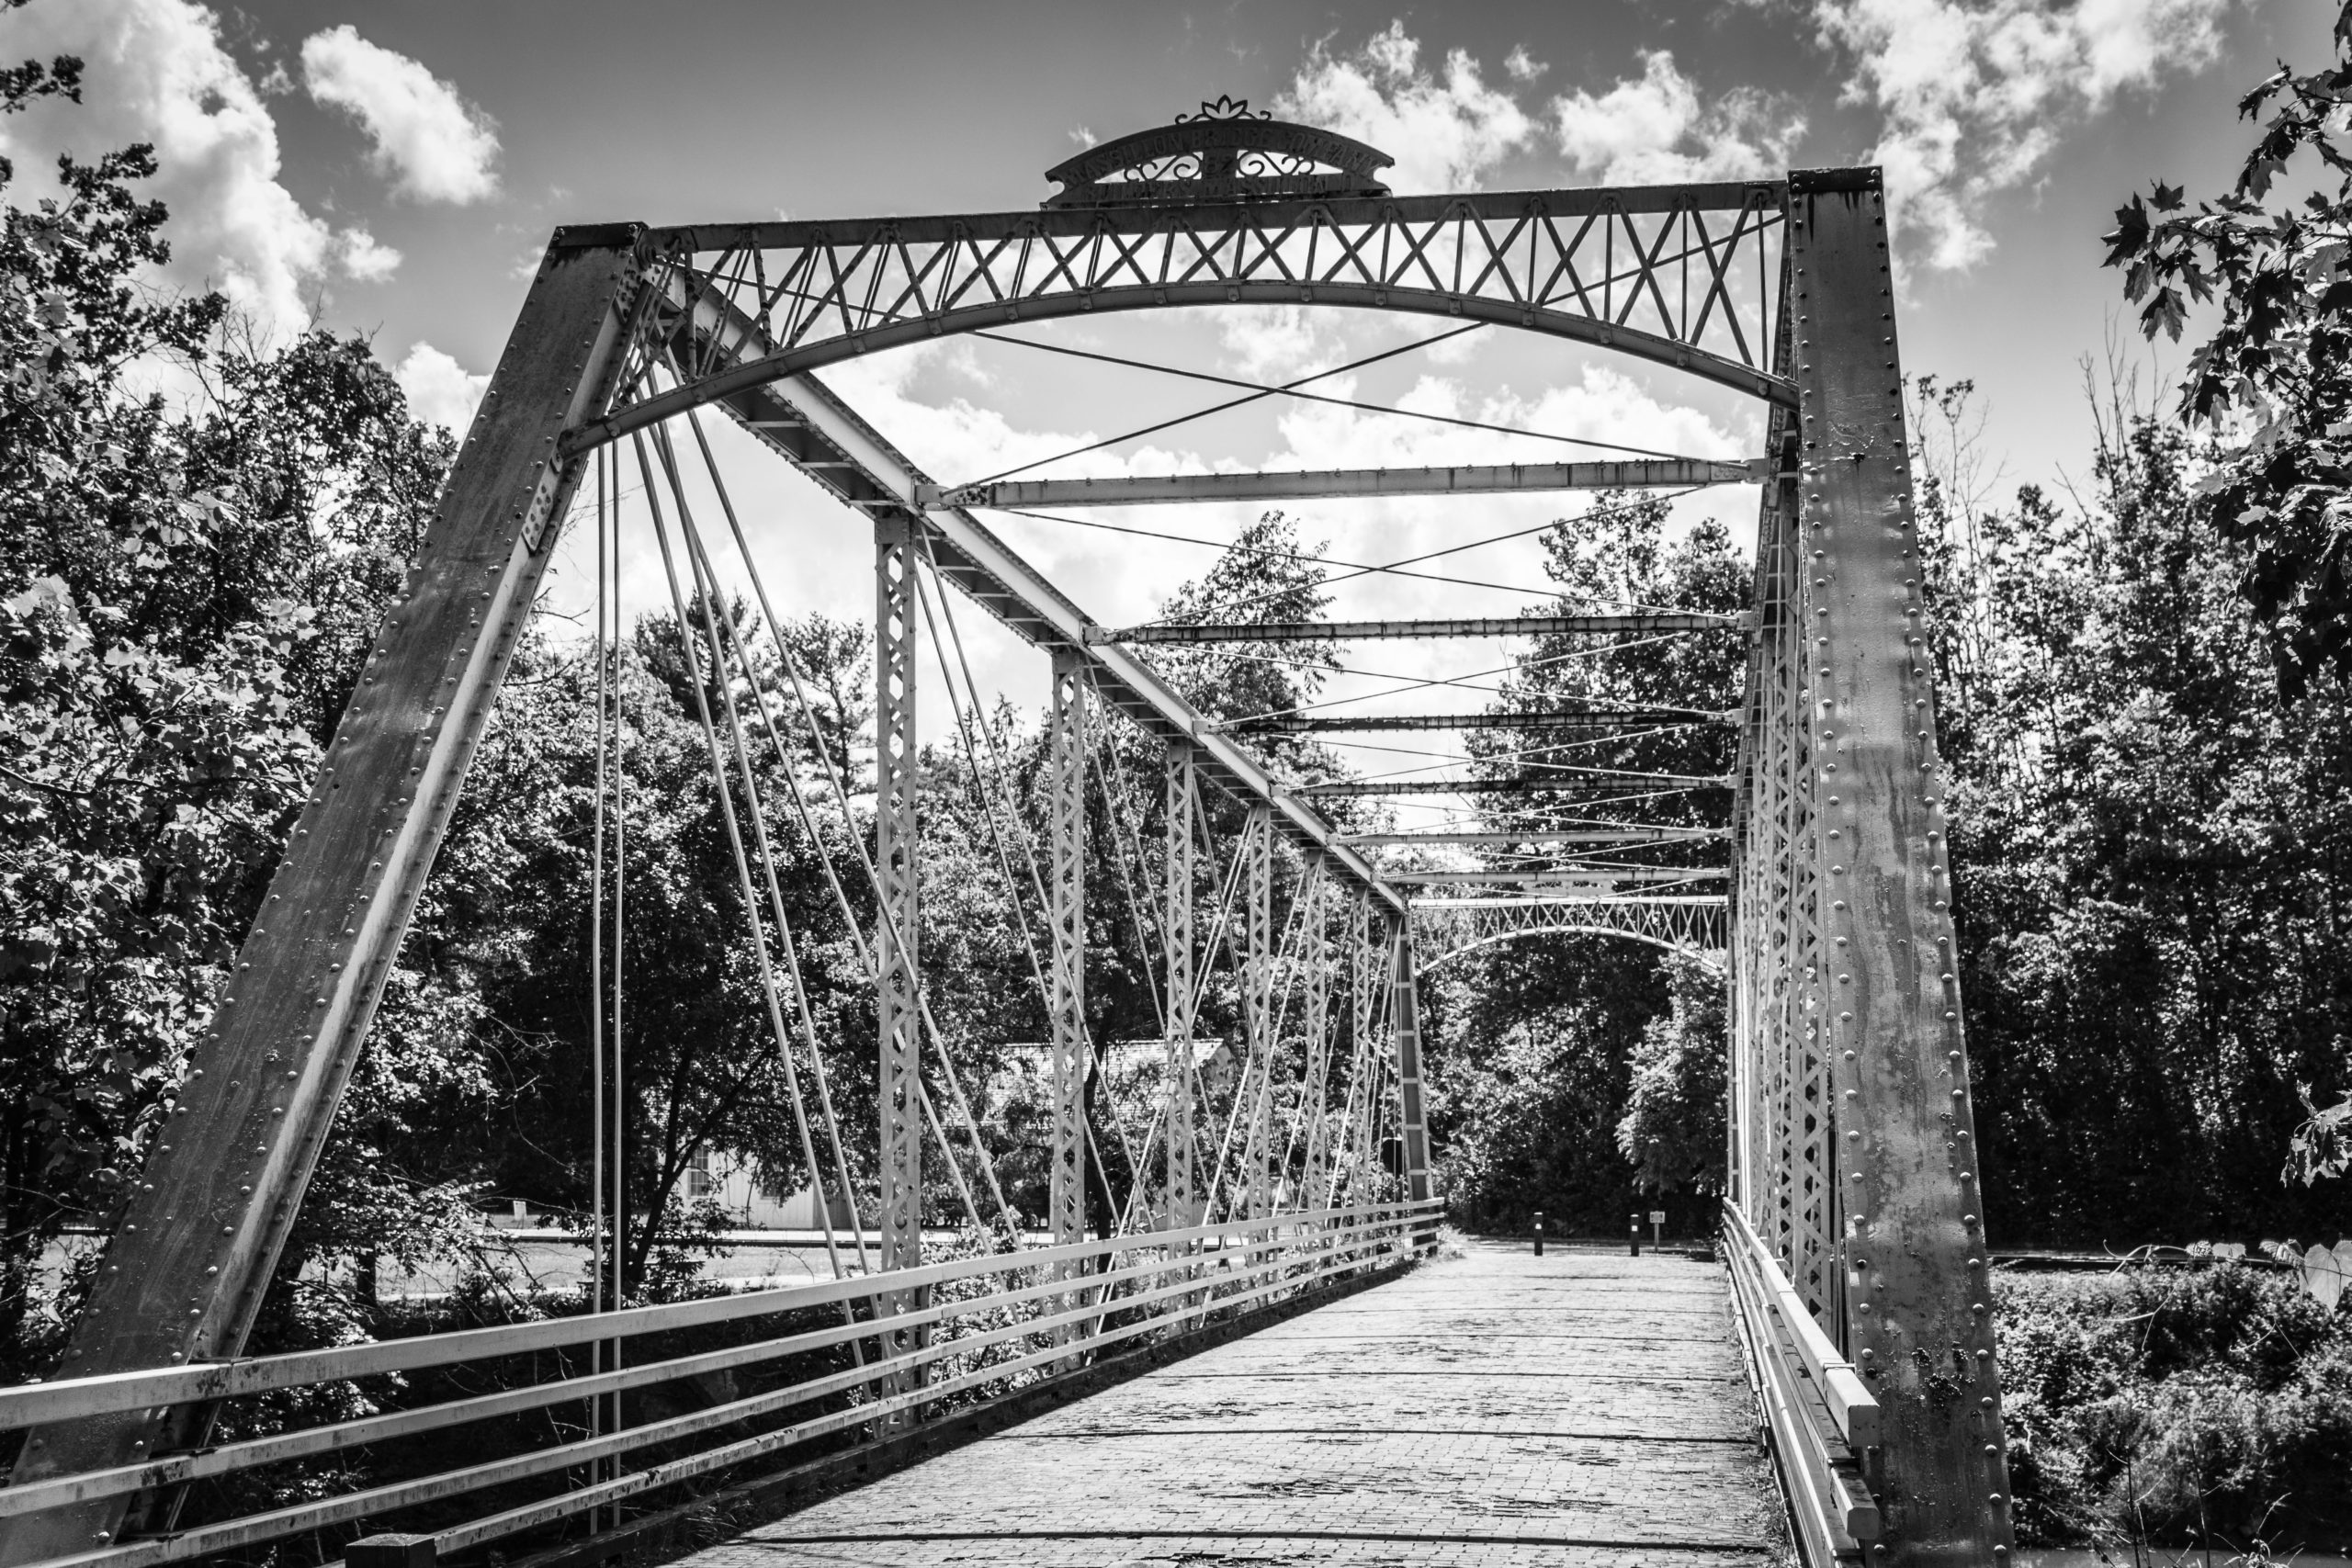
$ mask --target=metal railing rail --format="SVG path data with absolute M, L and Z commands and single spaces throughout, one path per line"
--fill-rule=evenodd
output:
M 991 1274 L 1040 1275 L 1035 1280 L 883 1317 L 378 1415 L 0 1489 L 0 1520 L 66 1506 L 97 1497 L 184 1483 L 720 1371 L 750 1367 L 909 1327 L 942 1326 L 1016 1306 L 1037 1312 L 995 1326 L 938 1335 L 910 1350 L 690 1413 L 471 1465 L 44 1561 L 38 1568 L 149 1568 L 345 1524 L 605 1461 L 864 1389 L 886 1391 L 845 1407 L 446 1528 L 435 1534 L 440 1552 L 453 1551 L 729 1467 L 1040 1368 L 1049 1370 L 1142 1335 L 1182 1335 L 1207 1317 L 1422 1251 L 1430 1241 L 1441 1205 L 1433 1201 L 1313 1211 L 983 1257 L 745 1295 L 187 1368 L 172 1368 L 0 1390 L 0 1430 L 167 1401 L 233 1398 L 886 1297 L 902 1301 L 924 1288 Z M 1045 1346 L 926 1384 L 911 1374 L 989 1348 L 1044 1335 Z M 1056 1266 L 1099 1259 L 1102 1272 L 1073 1275 Z M 1112 1315 L 1145 1312 L 1138 1321 L 1105 1327 Z
M 1864 1544 L 1881 1535 L 1881 1513 L 1864 1476 L 1860 1456 L 1881 1441 L 1880 1405 L 1852 1365 L 1845 1360 L 1804 1305 L 1781 1267 L 1735 1204 L 1724 1204 L 1727 1263 L 1736 1307 L 1736 1319 L 1805 1562 L 1812 1568 L 1861 1561 Z

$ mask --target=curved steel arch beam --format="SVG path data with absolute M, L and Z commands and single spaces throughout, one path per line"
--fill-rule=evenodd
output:
M 1645 943 L 1693 957 L 1717 974 L 1725 973 L 1725 961 L 1720 949 L 1710 949 L 1645 931 L 1600 925 L 1574 924 L 1556 926 L 1534 926 L 1487 934 L 1458 947 L 1450 948 L 1419 965 L 1419 972 L 1424 976 L 1460 956 L 1490 946 L 1532 937 L 1559 934 L 1580 934 L 1612 937 Z
M 1415 937 L 1430 954 L 1423 967 L 1430 970 L 1460 954 L 1521 937 L 1565 932 L 1622 937 L 1691 954 L 1721 973 L 1725 969 L 1724 943 L 1705 939 L 1724 935 L 1724 902 L 1714 897 L 1652 897 L 1647 898 L 1566 900 L 1511 898 L 1473 899 L 1452 903 L 1421 902 L 1413 906 Z M 1448 916 L 1442 923 L 1430 920 L 1430 915 Z
M 1594 345 L 1671 367 L 1776 404 L 1792 405 L 1796 393 L 1786 380 L 1649 333 L 1552 310 L 1523 310 L 1501 301 L 1462 299 L 1423 291 L 1338 286 L 1204 285 L 1104 290 L 956 310 L 771 354 L 651 397 L 567 432 L 561 447 L 568 457 L 728 396 L 881 350 L 1018 321 L 1204 305 L 1295 303 L 1348 306 L 1510 325 Z
M 1490 322 L 1610 349 L 1788 407 L 1794 383 L 1768 364 L 1785 184 L 1757 182 L 1460 196 L 1135 207 L 920 218 L 680 227 L 656 231 L 655 241 L 707 290 L 758 327 L 759 352 L 724 354 L 688 369 L 686 382 L 567 431 L 562 450 L 572 455 L 690 409 L 883 349 L 1017 321 L 1200 306 L 1305 303 Z

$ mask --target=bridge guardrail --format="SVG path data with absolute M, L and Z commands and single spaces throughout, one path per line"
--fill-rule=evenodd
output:
M 1739 1330 L 1805 1561 L 1813 1568 L 1861 1560 L 1864 1545 L 1881 1534 L 1880 1512 L 1861 1470 L 1860 1452 L 1881 1441 L 1880 1406 L 1859 1374 L 1817 1325 L 1777 1261 L 1736 1206 L 1725 1202 L 1724 1233 Z
M 136 1568 L 183 1562 L 555 1474 L 587 1483 L 435 1530 L 438 1552 L 448 1553 L 707 1474 L 1032 1371 L 1049 1374 L 1105 1348 L 1152 1334 L 1181 1337 L 1215 1314 L 1250 1306 L 1427 1250 L 1442 1204 L 1429 1201 L 1316 1211 L 1008 1253 L 734 1296 L 360 1345 L 0 1389 L 0 1431 L 157 1404 L 225 1400 L 849 1303 L 867 1308 L 855 1321 L 737 1346 L 549 1381 L 148 1459 L 146 1462 L 0 1487 L 0 1522 L 111 1495 L 171 1487 L 526 1412 L 744 1368 L 916 1328 L 933 1332 L 911 1349 L 701 1409 L 454 1469 L 47 1560 L 36 1568 Z M 835 1397 L 851 1402 L 794 1422 L 596 1480 L 598 1468 L 655 1445 L 673 1445 Z M 924 1383 L 924 1373 L 997 1346 L 1014 1353 Z M 1013 1277 L 982 1292 L 933 1300 L 935 1288 L 1000 1274 Z M 919 1310 L 892 1314 L 887 1303 L 911 1300 Z

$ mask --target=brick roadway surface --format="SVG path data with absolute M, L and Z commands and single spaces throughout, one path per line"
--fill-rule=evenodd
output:
M 1384 1564 L 1719 1568 L 1781 1562 L 1785 1537 L 1729 1322 L 1727 1284 L 1714 1263 L 1558 1249 L 1539 1259 L 1522 1244 L 1467 1241 L 1394 1281 L 1165 1367 L 694 1554 L 691 1568 L 802 1568 L 806 1565 Z

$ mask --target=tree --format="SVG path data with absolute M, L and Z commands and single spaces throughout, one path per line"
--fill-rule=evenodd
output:
M 2213 497 L 2222 535 L 2246 547 L 2238 584 L 2267 626 L 2281 684 L 2291 696 L 2324 668 L 2352 674 L 2352 161 L 2340 140 L 2352 96 L 2352 6 L 2335 20 L 2336 63 L 2301 75 L 2283 63 L 2240 102 L 2242 118 L 2267 118 L 2230 192 L 2188 211 L 2181 188 L 2158 183 L 2118 210 L 2106 265 L 2125 269 L 2125 296 L 2140 305 L 2143 332 L 2180 338 L 2191 304 L 2218 303 L 2219 323 L 2193 354 L 2181 394 L 2181 417 L 2211 431 L 2214 470 L 2199 489 Z M 2282 186 L 2306 151 L 2322 166 L 2321 186 L 2292 201 Z
M 1640 1190 L 1661 1193 L 1688 1188 L 1700 1194 L 1718 1194 L 1725 1190 L 1725 1118 L 1728 1024 L 1723 976 L 1691 955 L 1677 953 L 1666 958 L 1671 1000 L 1668 1014 L 1649 1020 L 1634 1051 L 1625 1113 L 1615 1129 L 1618 1151 L 1634 1166 Z
M 449 446 L 410 423 L 399 389 L 362 342 L 308 333 L 276 352 L 222 339 L 223 299 L 155 293 L 141 275 L 169 259 L 164 207 L 135 193 L 157 165 L 144 146 L 59 164 L 60 196 L 6 207 L 0 231 L 0 1335 L 17 1368 L 37 1366 L 62 1324 L 62 1303 L 35 1292 L 35 1261 L 63 1230 L 107 1228 L 243 933 L 371 628 L 427 515 Z M 43 95 L 76 97 L 80 64 L 66 59 L 0 72 L 0 107 Z M 160 361 L 191 370 L 205 394 L 182 406 L 130 392 L 126 371 Z
M 1931 469 L 1921 483 L 1928 591 L 1939 693 L 1938 749 L 1951 771 L 1950 841 L 1988 1225 L 2007 1244 L 2114 1245 L 2328 1224 L 2341 1217 L 2341 1199 L 2279 1192 L 2277 1165 L 2302 1110 L 2299 1083 L 2341 1090 L 2352 1062 L 2341 1020 L 2352 998 L 2335 953 L 2347 883 L 2343 822 L 2352 790 L 2352 713 L 2342 679 L 2321 671 L 2294 696 L 2279 690 L 2260 626 L 2237 589 L 2249 547 L 2227 536 L 2214 498 L 2196 496 L 2185 478 L 2200 457 L 2199 435 L 2138 411 L 2120 389 L 2100 401 L 2089 481 L 2062 498 L 2030 486 L 1963 525 L 1951 514 L 1957 491 Z
M 1432 1142 L 1445 1151 L 1448 1194 L 1464 1224 L 1520 1225 L 1538 1208 L 1558 1226 L 1612 1231 L 1633 1202 L 1636 1179 L 1649 1186 L 1665 1173 L 1704 1192 L 1707 1168 L 1721 1165 L 1721 1042 L 1710 1065 L 1698 1035 L 1709 1027 L 1691 976 L 1666 964 L 1657 950 L 1616 938 L 1566 933 L 1521 939 L 1464 955 L 1430 990 L 1427 1036 Z M 1669 637 L 1548 636 L 1532 639 L 1493 708 L 1510 713 L 1667 706 L 1691 710 L 1691 722 L 1594 739 L 1548 738 L 1542 729 L 1473 732 L 1470 750 L 1486 776 L 1542 782 L 1576 768 L 1704 775 L 1728 773 L 1735 754 L 1732 733 L 1705 716 L 1736 706 L 1746 650 L 1735 638 L 1707 634 Z M 1720 525 L 1705 521 L 1669 541 L 1668 504 L 1659 498 L 1606 492 L 1581 517 L 1559 520 L 1545 535 L 1546 570 L 1559 592 L 1523 613 L 1553 615 L 1628 606 L 1734 614 L 1747 608 L 1752 579 Z M 1722 792 L 1675 791 L 1640 803 L 1639 819 L 1719 827 L 1728 819 Z M 1539 796 L 1499 796 L 1485 810 L 1488 829 L 1509 831 L 1555 826 L 1557 809 Z M 1662 845 L 1639 856 L 1646 864 L 1701 864 L 1720 847 L 1703 843 Z M 1577 812 L 1577 822 L 1626 819 L 1623 808 L 1603 805 Z M 1625 1125 L 1646 1128 L 1620 1156 Z

